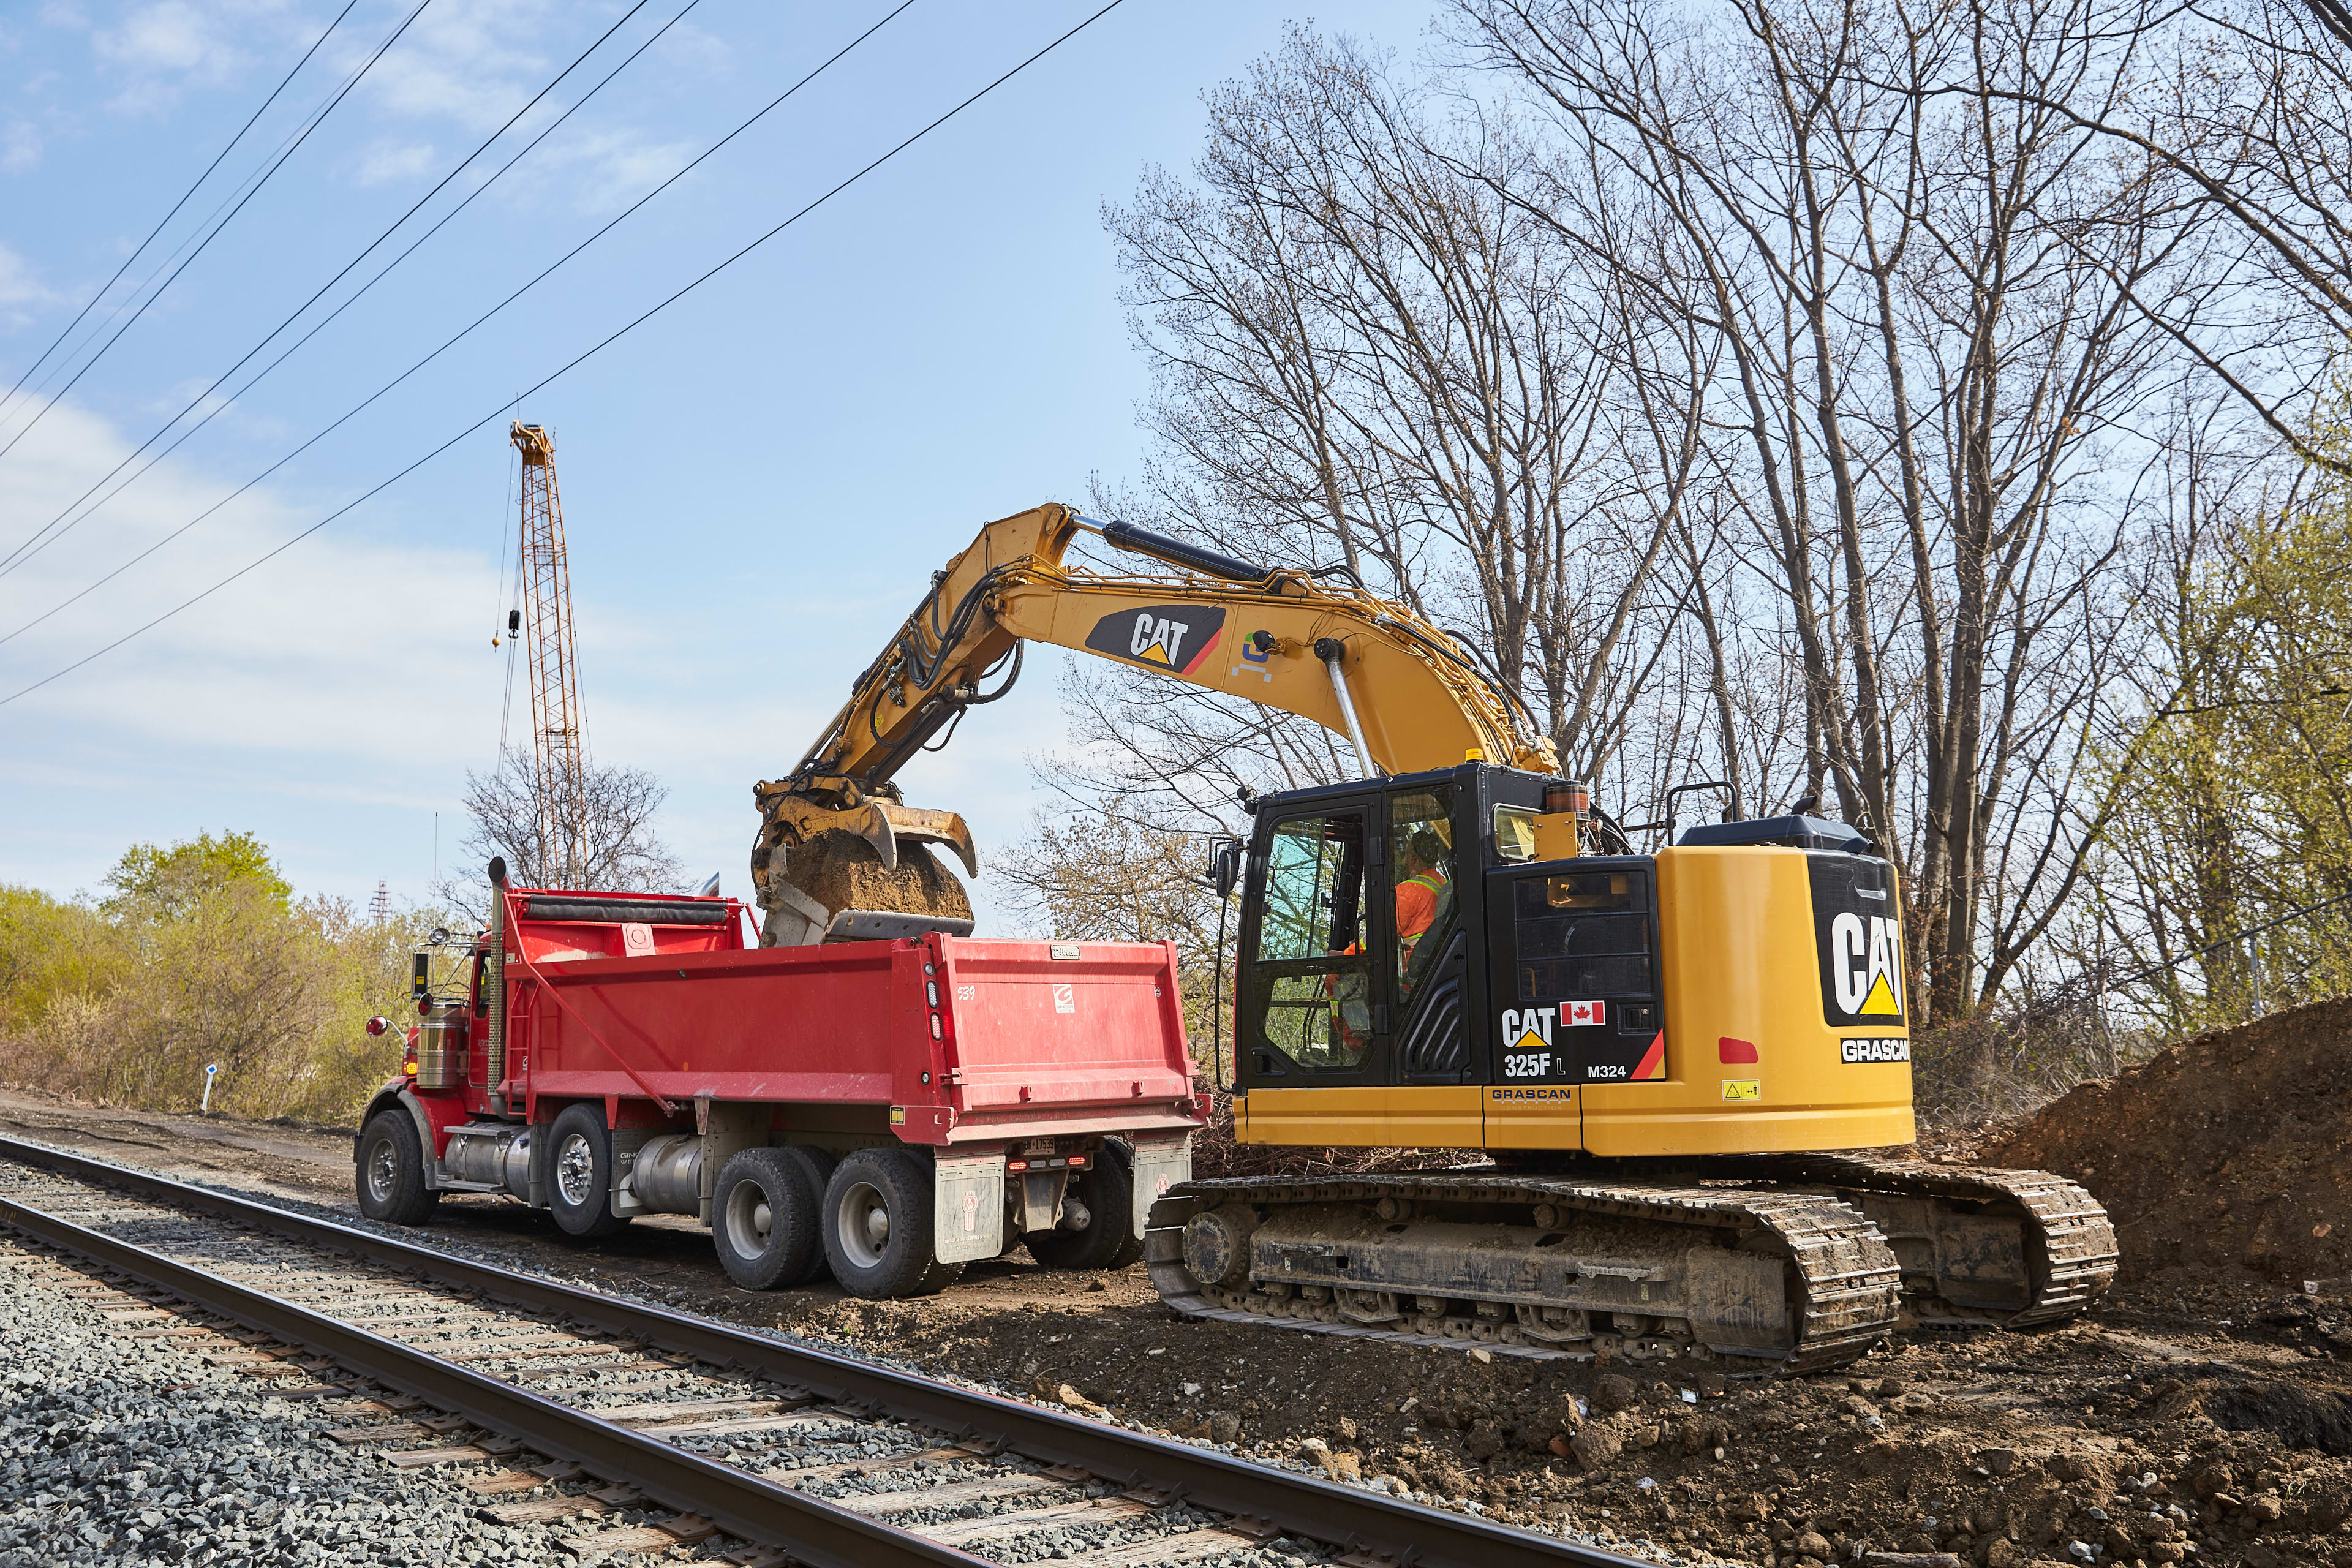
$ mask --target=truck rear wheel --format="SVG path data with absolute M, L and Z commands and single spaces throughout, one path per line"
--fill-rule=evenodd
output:
M 550 1132 L 549 1204 L 559 1226 L 569 1235 L 585 1239 L 613 1235 L 629 1224 L 629 1216 L 614 1215 L 611 1206 L 614 1167 L 611 1136 L 598 1107 L 578 1102 L 559 1114 Z
M 1133 1235 L 1131 1163 L 1124 1147 L 1107 1142 L 1090 1168 L 1075 1175 L 1064 1205 L 1066 1216 L 1072 1198 L 1082 1207 L 1087 1219 L 1084 1226 L 1028 1234 L 1023 1238 L 1034 1259 L 1048 1268 L 1080 1271 L 1122 1269 L 1141 1257 L 1141 1240 Z
M 739 1151 L 721 1169 L 712 1198 L 712 1230 L 716 1252 L 728 1277 L 741 1289 L 761 1290 L 803 1283 L 823 1262 L 818 1211 L 819 1188 L 814 1179 L 814 1163 L 797 1150 L 760 1147 Z
M 934 1176 L 926 1161 L 906 1149 L 860 1149 L 843 1159 L 832 1173 L 822 1207 L 824 1254 L 836 1280 L 852 1295 L 878 1300 L 937 1294 L 960 1275 L 962 1265 L 939 1262 L 934 1247 Z
M 441 1194 L 425 1187 L 422 1144 L 412 1116 L 404 1109 L 394 1108 L 379 1112 L 362 1130 L 356 1155 L 357 1207 L 362 1216 L 375 1221 L 410 1226 L 425 1224 L 436 1208 Z

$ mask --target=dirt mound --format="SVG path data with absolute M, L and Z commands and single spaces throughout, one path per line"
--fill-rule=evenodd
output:
M 778 850 L 784 880 L 831 911 L 856 910 L 971 919 L 973 912 L 966 889 L 923 845 L 901 841 L 897 847 L 897 868 L 886 870 L 875 847 L 860 837 L 842 829 L 822 831 L 807 843 Z
M 2054 1171 L 2078 1180 L 2105 1205 L 2116 1223 L 2126 1281 L 2179 1270 L 2246 1269 L 2275 1279 L 2341 1282 L 2352 1269 L 2352 998 L 2336 998 L 2192 1038 L 2115 1078 L 2085 1083 L 2027 1118 L 1994 1131 L 1975 1152 L 1984 1163 Z

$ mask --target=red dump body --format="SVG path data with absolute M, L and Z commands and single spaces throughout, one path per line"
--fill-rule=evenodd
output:
M 507 889 L 505 1077 L 482 1082 L 489 1058 L 482 955 L 476 958 L 468 1029 L 470 1068 L 442 1094 L 418 1086 L 439 1144 L 448 1126 L 483 1113 L 544 1123 L 569 1101 L 602 1101 L 610 1127 L 667 1125 L 713 1101 L 772 1104 L 779 1131 L 860 1107 L 905 1143 L 943 1145 L 1072 1133 L 1191 1132 L 1206 1118 L 1208 1097 L 1196 1091 L 1181 1017 L 1173 943 L 1076 943 L 921 936 L 764 949 L 747 945 L 741 907 L 733 900 L 667 900 L 643 921 L 610 918 L 625 895 Z M 604 919 L 554 918 L 592 908 Z

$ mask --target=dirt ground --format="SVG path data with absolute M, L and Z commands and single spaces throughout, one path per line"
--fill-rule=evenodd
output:
M 682 1218 L 661 1216 L 586 1248 L 562 1238 L 547 1217 L 494 1199 L 450 1198 L 425 1234 L 500 1251 L 520 1266 L 741 1322 L 790 1329 L 946 1373 L 1355 1479 L 1378 1480 L 1516 1523 L 1559 1522 L 1655 1544 L 1662 1553 L 1796 1568 L 1860 1562 L 1867 1552 L 1956 1554 L 1902 1568 L 2021 1568 L 2027 1563 L 2352 1564 L 2352 1279 L 2347 1280 L 2352 1001 L 2307 1008 L 2197 1041 L 2010 1126 L 1938 1143 L 1939 1155 L 2058 1170 L 2084 1182 L 2115 1213 L 2129 1266 L 2119 1286 L 2084 1319 L 2043 1331 L 1949 1336 L 1914 1331 L 1837 1373 L 1777 1381 L 1710 1372 L 1543 1363 L 1180 1319 L 1158 1304 L 1139 1268 L 1114 1275 L 1056 1274 L 1016 1259 L 971 1268 L 949 1292 L 926 1301 L 870 1303 L 825 1288 L 761 1294 L 734 1290 L 712 1262 L 707 1235 Z M 0 1128 L 197 1179 L 348 1208 L 350 1135 L 326 1129 L 105 1111 L 23 1091 L 0 1091 Z

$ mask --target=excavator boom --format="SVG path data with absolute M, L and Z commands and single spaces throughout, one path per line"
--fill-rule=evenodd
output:
M 1260 567 L 1118 523 L 1098 524 L 1059 504 L 1047 504 L 991 523 L 934 577 L 931 588 L 887 647 L 857 679 L 848 700 L 790 775 L 757 785 L 763 826 L 751 862 L 755 886 L 765 892 L 778 873 L 797 887 L 793 853 L 827 831 L 844 831 L 870 845 L 886 870 L 897 871 L 899 841 L 946 844 L 977 874 L 970 831 L 952 813 L 915 811 L 899 799 L 893 776 L 919 750 L 940 743 L 968 710 L 1002 696 L 1027 641 L 1064 646 L 1304 717 L 1347 739 L 1366 774 L 1454 764 L 1472 755 L 1550 773 L 1559 766 L 1551 743 L 1460 642 L 1402 606 L 1318 574 Z M 1082 531 L 1177 569 L 1174 574 L 1111 575 L 1066 564 L 1067 551 Z

